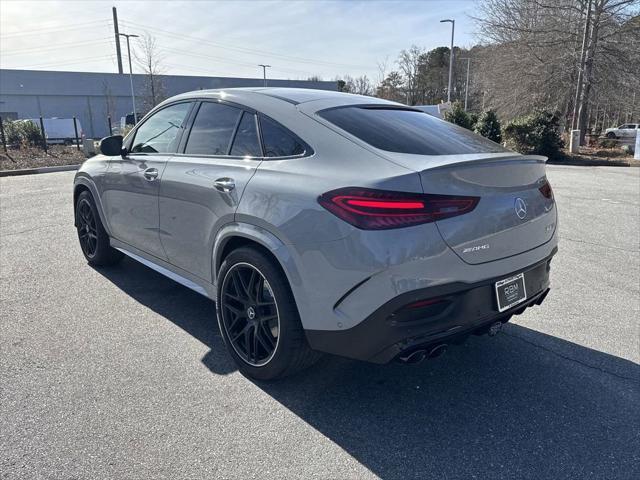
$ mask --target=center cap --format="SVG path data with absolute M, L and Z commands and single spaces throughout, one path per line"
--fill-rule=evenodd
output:
M 253 307 L 249 307 L 247 310 L 247 317 L 251 320 L 255 319 L 256 313 Z

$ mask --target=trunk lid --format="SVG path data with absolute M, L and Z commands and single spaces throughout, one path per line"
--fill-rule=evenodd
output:
M 545 198 L 540 189 L 547 181 L 545 173 L 546 157 L 512 154 L 472 154 L 466 155 L 426 156 L 399 154 L 389 154 L 390 160 L 419 172 L 425 193 L 481 197 L 473 212 L 436 222 L 443 239 L 462 260 L 470 264 L 478 264 L 512 256 L 535 248 L 547 242 L 552 238 L 556 228 L 556 210 L 553 198 Z

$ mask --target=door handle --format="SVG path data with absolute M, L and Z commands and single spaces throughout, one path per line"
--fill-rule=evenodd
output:
M 214 187 L 219 191 L 224 193 L 228 193 L 235 189 L 235 179 L 225 177 L 217 179 L 214 183 Z
M 159 174 L 157 169 L 152 167 L 145 170 L 144 170 L 143 175 L 147 181 L 153 181 L 158 177 L 158 173 Z

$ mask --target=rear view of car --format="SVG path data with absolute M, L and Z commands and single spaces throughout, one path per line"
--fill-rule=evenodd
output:
M 94 264 L 116 263 L 124 253 L 216 301 L 218 325 L 232 358 L 244 374 L 261 380 L 280 378 L 309 366 L 323 352 L 376 363 L 398 362 L 413 363 L 442 354 L 451 344 L 463 342 L 470 334 L 495 333 L 514 315 L 542 302 L 549 292 L 551 259 L 557 250 L 557 214 L 552 190 L 545 174 L 545 157 L 519 155 L 469 131 L 404 105 L 373 98 L 323 91 L 269 88 L 198 91 L 172 98 L 149 113 L 124 140 L 118 136 L 102 140 L 102 154 L 86 163 L 76 177 L 76 222 L 85 257 Z M 138 209 L 128 208 L 134 198 Z

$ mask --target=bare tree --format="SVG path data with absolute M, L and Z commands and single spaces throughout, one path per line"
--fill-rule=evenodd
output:
M 476 80 L 480 90 L 486 92 L 488 106 L 495 108 L 502 116 L 508 118 L 529 112 L 537 107 L 559 111 L 566 127 L 570 129 L 573 117 L 583 134 L 605 109 L 605 105 L 616 102 L 621 93 L 628 98 L 640 88 L 640 62 L 638 58 L 640 27 L 638 16 L 638 0 L 484 0 L 477 20 L 483 45 L 477 49 L 479 59 Z
M 144 84 L 144 90 L 142 95 L 143 107 L 144 111 L 148 111 L 163 100 L 167 98 L 167 94 L 162 77 L 164 70 L 162 64 L 164 57 L 157 44 L 156 38 L 146 33 L 142 38 L 138 48 L 134 54 L 136 62 L 143 70 L 146 76 Z

